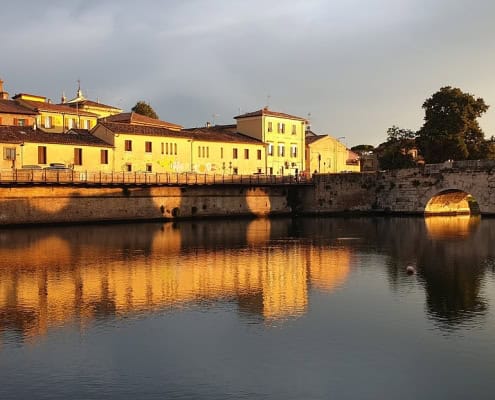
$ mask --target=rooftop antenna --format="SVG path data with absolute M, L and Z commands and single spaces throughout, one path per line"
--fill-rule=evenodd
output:
M 267 101 L 266 108 L 268 109 L 270 105 L 270 102 L 271 96 L 269 93 L 267 96 Z
M 212 125 L 214 126 L 216 125 L 215 120 L 216 117 L 219 117 L 219 114 L 214 113 L 213 115 L 212 113 Z

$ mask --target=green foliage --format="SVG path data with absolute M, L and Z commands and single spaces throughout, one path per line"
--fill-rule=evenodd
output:
M 407 168 L 415 167 L 416 165 L 415 161 L 410 153 L 411 150 L 415 148 L 415 138 L 416 134 L 412 130 L 400 128 L 394 125 L 387 130 L 387 141 L 378 146 L 376 150 L 378 157 L 380 168 L 385 170 Z
M 136 113 L 142 115 L 155 119 L 159 119 L 159 117 L 153 109 L 149 104 L 143 101 L 138 101 L 134 107 L 131 110 Z
M 364 152 L 370 152 L 374 151 L 374 146 L 370 145 L 362 144 L 360 145 L 358 145 L 351 148 L 351 151 L 355 152 L 360 154 Z
M 476 98 L 471 94 L 462 92 L 459 88 L 443 87 L 424 102 L 423 107 L 425 111 L 424 125 L 418 132 L 417 144 L 426 162 L 433 163 L 441 162 L 451 159 L 460 160 L 493 157 L 493 145 L 484 141 L 484 135 L 478 123 L 477 118 L 487 111 L 489 106 L 480 98 Z

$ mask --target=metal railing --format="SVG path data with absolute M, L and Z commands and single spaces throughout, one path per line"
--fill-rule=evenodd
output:
M 282 176 L 255 174 L 249 175 L 198 174 L 194 173 L 157 173 L 135 172 L 101 172 L 47 169 L 39 170 L 16 169 L 0 171 L 0 184 L 62 184 L 79 185 L 83 184 L 98 185 L 213 185 L 217 184 L 256 185 L 293 185 L 310 183 L 310 179 L 291 176 Z
M 495 160 L 485 159 L 481 160 L 469 160 L 455 161 L 451 160 L 443 163 L 431 164 L 425 164 L 423 169 L 424 173 L 429 174 L 434 173 L 438 173 L 442 171 L 486 171 L 495 169 Z

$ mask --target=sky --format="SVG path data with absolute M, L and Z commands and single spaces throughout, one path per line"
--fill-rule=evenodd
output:
M 75 97 L 79 79 L 84 96 L 129 111 L 140 99 L 148 102 L 162 119 L 188 127 L 203 126 L 208 122 L 219 124 L 234 123 L 234 116 L 268 106 L 272 110 L 309 118 L 313 132 L 341 138 L 349 147 L 360 144 L 377 145 L 386 140 L 386 130 L 393 125 L 414 130 L 421 128 L 424 115 L 423 102 L 443 86 L 452 86 L 482 98 L 493 107 L 479 120 L 487 138 L 495 134 L 495 0 L 166 0 L 160 1 L 136 0 L 16 0 L 1 5 L 0 77 L 8 94 L 25 93 L 39 94 L 59 103 L 63 91 L 69 99 Z

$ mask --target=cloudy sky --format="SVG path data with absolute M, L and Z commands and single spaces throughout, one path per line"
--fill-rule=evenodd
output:
M 441 87 L 449 85 L 483 98 L 491 107 L 480 121 L 487 137 L 495 134 L 495 0 L 165 0 L 161 1 L 109 0 L 15 0 L 1 5 L 0 72 L 5 88 L 11 95 L 23 92 L 43 95 L 58 102 L 63 90 L 70 99 L 75 96 L 78 78 L 86 97 L 129 110 L 139 99 L 149 102 L 162 119 L 188 127 L 204 125 L 206 121 L 218 123 L 233 123 L 232 116 L 259 109 L 268 104 L 271 109 L 310 118 L 313 130 L 317 133 L 343 137 L 348 146 L 365 143 L 375 145 L 385 140 L 387 128 L 393 125 L 416 130 L 422 125 L 424 100 Z

